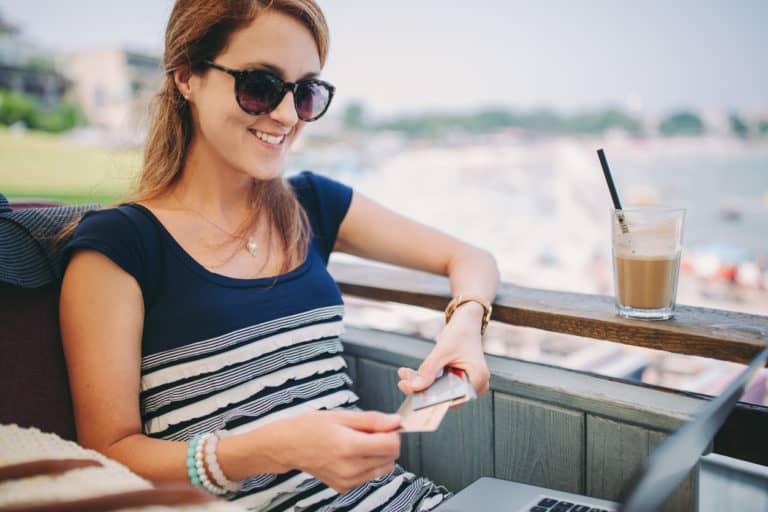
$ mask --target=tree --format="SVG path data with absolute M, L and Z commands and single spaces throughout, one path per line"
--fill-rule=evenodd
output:
M 731 130 L 733 134 L 740 138 L 747 138 L 749 134 L 749 126 L 745 123 L 741 117 L 734 113 L 729 116 Z
M 600 134 L 612 129 L 619 129 L 633 135 L 639 135 L 642 131 L 642 126 L 640 121 L 619 110 L 613 109 L 602 111 L 583 113 L 576 116 L 569 120 L 568 124 L 569 132 L 581 134 Z
M 359 130 L 365 128 L 365 117 L 364 106 L 358 102 L 352 102 L 346 105 L 343 115 L 343 124 L 346 130 Z
M 52 108 L 45 109 L 38 104 L 33 97 L 22 93 L 0 90 L 0 125 L 12 125 L 21 121 L 25 126 L 33 130 L 39 130 L 53 133 L 68 131 L 76 126 L 84 124 L 84 118 L 79 108 L 74 104 L 63 102 Z
M 692 112 L 683 111 L 670 115 L 661 122 L 659 129 L 663 135 L 668 136 L 690 135 L 695 136 L 703 134 L 705 130 L 704 125 L 700 118 L 697 114 Z
M 5 125 L 12 125 L 18 122 L 23 122 L 28 127 L 37 109 L 35 102 L 30 96 L 20 93 L 13 92 L 5 90 L 0 90 L 0 124 Z

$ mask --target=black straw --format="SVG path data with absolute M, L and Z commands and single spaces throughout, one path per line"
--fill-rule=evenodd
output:
M 622 208 L 618 194 L 605 155 L 604 151 L 601 147 L 597 152 L 601 165 L 609 190 L 620 225 L 622 232 L 627 234 L 628 228 L 626 225 L 625 220 L 621 212 Z
M 622 210 L 620 200 L 613 181 L 612 177 L 605 155 L 604 151 L 601 147 L 597 152 L 602 168 L 609 190 L 614 206 L 616 210 Z

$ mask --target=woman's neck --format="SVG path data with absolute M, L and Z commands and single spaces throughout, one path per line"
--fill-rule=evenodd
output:
M 192 139 L 181 175 L 171 191 L 173 198 L 184 208 L 196 211 L 212 221 L 217 222 L 234 230 L 246 219 L 251 208 L 250 200 L 254 178 L 247 174 L 227 166 L 210 151 L 203 148 Z

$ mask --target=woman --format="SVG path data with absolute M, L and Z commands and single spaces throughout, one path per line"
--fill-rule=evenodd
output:
M 479 298 L 461 305 L 437 338 L 436 346 L 413 379 L 401 368 L 399 388 L 406 393 L 426 388 L 444 365 L 464 368 L 479 394 L 488 390 L 488 373 L 481 346 L 482 302 L 493 300 L 499 277 L 494 258 L 483 251 L 394 213 L 339 182 L 307 171 L 284 180 L 281 173 L 288 149 L 305 125 L 326 113 L 334 88 L 317 78 L 325 61 L 329 37 L 323 16 L 313 0 L 177 0 L 168 22 L 164 60 L 167 72 L 151 127 L 137 193 L 127 203 L 85 215 L 67 247 L 68 264 L 61 290 L 61 326 L 80 441 L 153 480 L 186 479 L 256 510 L 429 510 L 451 493 L 396 466 L 400 445 L 398 416 L 357 410 L 341 354 L 343 306 L 339 290 L 324 267 L 333 250 L 449 276 L 453 292 Z

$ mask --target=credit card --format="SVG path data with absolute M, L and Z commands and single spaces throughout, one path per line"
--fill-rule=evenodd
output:
M 428 389 L 413 393 L 413 410 L 419 410 L 440 403 L 446 402 L 466 396 L 469 392 L 467 384 L 468 380 L 464 371 L 453 368 L 446 368 L 442 376 L 438 377 Z M 469 388 L 473 388 L 470 383 Z
M 401 416 L 401 427 L 395 432 L 433 432 L 437 430 L 450 406 L 451 402 L 445 402 L 418 410 L 412 409 L 413 395 L 408 396 L 396 413 Z
M 476 392 L 466 373 L 467 372 L 463 372 L 463 377 L 467 392 L 464 396 L 455 399 L 450 402 L 452 406 L 462 404 L 477 398 Z

